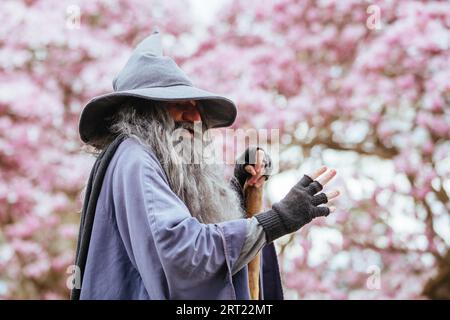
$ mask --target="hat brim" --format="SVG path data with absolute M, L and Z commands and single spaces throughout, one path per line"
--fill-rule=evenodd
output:
M 232 125 L 235 120 L 237 113 L 237 109 L 235 105 L 231 100 L 216 94 L 190 86 L 184 85 L 176 85 L 172 86 L 134 89 L 110 93 L 93 98 L 84 108 L 80 116 L 79 127 L 79 131 L 81 139 L 84 143 L 89 143 L 94 137 L 108 133 L 107 124 L 104 119 L 110 115 L 128 99 L 133 98 L 149 100 L 171 102 L 183 100 L 203 100 L 200 105 L 202 117 L 208 128 L 213 128 L 226 127 Z

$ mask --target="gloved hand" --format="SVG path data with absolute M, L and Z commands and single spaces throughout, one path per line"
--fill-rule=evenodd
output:
M 328 216 L 330 212 L 330 208 L 323 206 L 317 206 L 328 202 L 328 196 L 324 193 L 316 194 L 323 189 L 323 185 L 319 182 L 314 180 L 305 174 L 302 179 L 296 184 L 280 202 L 274 204 L 271 210 L 255 215 L 256 218 L 263 228 L 266 234 L 267 244 L 280 237 L 298 230 L 307 223 L 311 222 L 314 218 L 322 216 Z M 334 176 L 335 172 L 332 170 L 323 180 L 325 184 Z M 330 198 L 339 195 L 338 191 L 330 192 Z
M 272 170 L 272 162 L 270 156 L 262 148 L 258 147 L 249 147 L 241 156 L 237 158 L 235 167 L 234 172 L 234 176 L 238 182 L 242 190 L 247 179 L 253 176 L 244 168 L 248 165 L 255 167 L 257 160 L 257 151 L 262 149 L 264 156 L 262 160 L 264 168 L 264 176 L 267 181 Z

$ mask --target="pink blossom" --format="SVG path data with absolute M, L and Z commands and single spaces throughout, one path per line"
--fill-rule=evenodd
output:
M 450 171 L 444 165 L 450 151 L 447 142 L 450 131 L 447 99 L 450 87 L 449 37 L 450 7 L 447 1 L 378 1 L 382 16 L 382 30 L 369 30 L 366 25 L 368 3 L 357 0 L 341 1 L 237 0 L 225 4 L 201 35 L 194 37 L 192 54 L 185 47 L 185 36 L 193 36 L 189 10 L 184 1 L 168 2 L 117 0 L 111 6 L 102 1 L 78 1 L 82 13 L 81 28 L 76 30 L 64 29 L 66 8 L 74 1 L 26 1 L 4 0 L 0 5 L 2 14 L 0 72 L 0 222 L 5 237 L 1 250 L 11 254 L 7 261 L 0 261 L 0 282 L 7 282 L 6 298 L 17 298 L 22 291 L 34 298 L 58 298 L 66 295 L 64 268 L 72 261 L 80 204 L 79 192 L 85 184 L 92 162 L 91 158 L 80 155 L 80 143 L 76 128 L 80 110 L 90 98 L 111 90 L 111 80 L 125 62 L 133 46 L 157 24 L 172 36 L 165 51 L 173 56 L 198 87 L 232 97 L 240 109 L 234 128 L 278 128 L 287 142 L 282 149 L 299 148 L 299 157 L 289 161 L 291 168 L 300 168 L 304 161 L 323 162 L 331 152 L 333 159 L 340 159 L 341 154 L 350 154 L 357 160 L 340 163 L 338 171 L 344 181 L 351 180 L 357 193 L 345 189 L 346 199 L 336 204 L 339 210 L 300 232 L 288 249 L 297 254 L 280 255 L 280 266 L 291 265 L 293 269 L 283 275 L 285 287 L 301 298 L 351 299 L 356 298 L 421 298 L 422 287 L 437 267 L 433 257 L 407 250 L 425 237 L 427 251 L 440 248 L 431 228 L 424 232 L 396 233 L 389 219 L 400 213 L 409 216 L 420 225 L 427 225 L 421 212 L 404 204 L 414 200 L 417 207 L 422 207 L 426 198 L 434 215 L 440 214 L 441 202 L 428 195 L 435 178 L 441 182 L 450 176 Z M 323 261 L 313 266 L 316 239 L 310 239 L 314 228 L 336 232 L 343 244 L 327 246 Z M 382 268 L 382 289 L 370 291 L 366 287 L 365 266 L 374 263 Z M 356 144 L 356 138 L 347 134 L 348 124 L 364 123 L 367 129 Z M 297 129 L 304 126 L 308 133 L 299 142 Z M 235 145 L 226 139 L 222 148 L 234 151 Z M 377 164 L 370 171 L 364 165 L 368 159 Z M 392 177 L 384 173 L 384 168 L 393 166 Z M 390 248 L 398 245 L 407 249 L 398 253 Z M 352 169 L 361 169 L 361 174 L 353 175 Z M 21 282 L 9 280 L 21 277 Z

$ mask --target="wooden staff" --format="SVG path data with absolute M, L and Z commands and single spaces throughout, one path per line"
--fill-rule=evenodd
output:
M 245 200 L 245 205 L 247 216 L 249 218 L 258 213 L 262 211 L 262 199 L 263 187 L 246 186 L 244 190 Z M 250 294 L 250 298 L 253 300 L 259 300 L 259 285 L 260 263 L 260 254 L 259 252 L 253 260 L 249 262 L 248 267 L 249 284 Z

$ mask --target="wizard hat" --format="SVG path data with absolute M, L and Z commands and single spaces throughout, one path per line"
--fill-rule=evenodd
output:
M 96 97 L 89 101 L 82 111 L 79 123 L 79 131 L 82 141 L 88 143 L 94 138 L 108 133 L 108 125 L 106 118 L 113 114 L 127 99 L 149 100 L 171 102 L 182 100 L 196 100 L 200 115 L 207 128 L 214 128 L 230 126 L 235 120 L 237 113 L 237 109 L 234 103 L 230 100 L 217 94 L 206 91 L 195 87 L 187 76 L 171 58 L 163 55 L 160 34 L 156 27 L 151 35 L 138 44 L 126 64 L 113 81 L 114 92 Z

